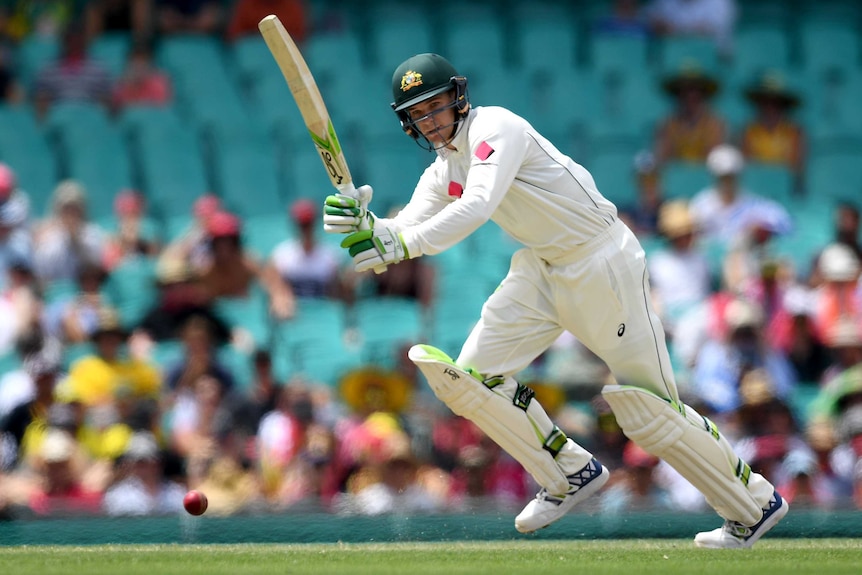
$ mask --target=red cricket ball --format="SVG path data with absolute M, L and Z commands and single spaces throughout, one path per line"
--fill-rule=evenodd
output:
M 183 504 L 185 509 L 189 514 L 197 516 L 202 515 L 206 510 L 208 505 L 208 501 L 204 493 L 196 490 L 190 490 L 184 497 Z

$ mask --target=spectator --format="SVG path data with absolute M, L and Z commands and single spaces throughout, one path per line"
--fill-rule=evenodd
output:
M 9 370 L 0 376 L 0 421 L 14 408 L 22 403 L 32 400 L 35 396 L 35 388 L 31 377 L 25 369 L 26 362 L 32 356 L 43 356 L 58 364 L 63 350 L 57 341 L 44 339 L 41 331 L 38 327 L 32 331 L 23 335 L 16 340 L 14 352 L 19 362 L 16 369 Z
M 168 106 L 172 100 L 172 84 L 168 75 L 156 67 L 153 57 L 152 48 L 149 41 L 139 40 L 130 49 L 124 71 L 116 83 L 113 96 L 114 109 L 120 110 L 129 106 Z
M 0 105 L 10 105 L 19 103 L 23 100 L 24 92 L 22 87 L 15 74 L 11 61 L 10 51 L 0 45 Z M 0 35 L 1 40 L 3 35 Z
M 208 297 L 213 300 L 221 298 L 247 298 L 256 284 L 261 286 L 267 291 L 271 311 L 277 318 L 284 319 L 291 316 L 293 312 L 293 296 L 270 266 L 263 265 L 243 247 L 240 220 L 234 215 L 227 212 L 219 212 L 212 215 L 207 222 L 207 231 L 209 240 L 210 260 L 201 272 L 200 279 Z
M 94 346 L 94 353 L 80 358 L 71 365 L 67 384 L 86 406 L 95 406 L 113 404 L 119 392 L 126 393 L 139 399 L 157 398 L 161 387 L 161 377 L 155 367 L 140 359 L 123 355 L 122 350 L 130 335 L 121 327 L 116 312 L 110 308 L 102 308 L 98 313 L 97 327 L 91 335 L 91 340 Z
M 711 105 L 711 99 L 719 89 L 718 81 L 699 68 L 698 64 L 686 63 L 675 73 L 666 78 L 662 84 L 663 88 L 674 100 L 674 109 L 661 123 L 656 131 L 655 146 L 657 160 L 660 166 L 669 161 L 703 162 L 711 150 L 727 139 L 727 122 L 715 112 Z
M 834 243 L 843 244 L 850 248 L 856 256 L 857 261 L 862 262 L 862 242 L 860 240 L 860 213 L 856 204 L 847 201 L 837 203 L 834 213 L 834 226 L 835 232 Z M 822 249 L 815 258 L 810 277 L 811 286 L 818 286 L 821 282 L 819 260 L 822 254 Z
M 11 352 L 17 341 L 33 333 L 39 332 L 43 304 L 40 291 L 37 285 L 31 262 L 27 259 L 15 256 L 9 262 L 4 284 L 0 291 L 0 356 Z
M 822 283 L 815 289 L 815 324 L 819 333 L 823 336 L 828 335 L 837 323 L 846 318 L 858 322 L 862 321 L 862 296 L 859 279 L 861 266 L 852 250 L 843 244 L 833 243 L 825 248 L 818 259 L 818 273 Z
M 308 27 L 306 13 L 306 0 L 237 0 L 234 4 L 227 27 L 226 38 L 230 43 L 243 36 L 259 34 L 258 24 L 262 18 L 270 14 L 277 14 L 293 40 L 299 45 L 306 39 Z
M 617 480 L 601 494 L 599 504 L 603 514 L 618 514 L 630 511 L 641 511 L 673 508 L 673 503 L 666 489 L 657 482 L 656 470 L 660 462 L 658 458 L 649 454 L 632 442 L 628 440 L 623 451 L 623 461 L 624 465 L 617 474 Z
M 63 298 L 47 303 L 43 316 L 43 322 L 46 335 L 57 338 L 67 344 L 76 344 L 88 341 L 99 326 L 99 312 L 109 304 L 102 293 L 102 288 L 108 276 L 100 264 L 87 262 L 79 270 L 77 281 L 77 291 Z
M 213 194 L 203 194 L 195 200 L 192 210 L 192 220 L 189 226 L 175 238 L 170 238 L 171 242 L 162 250 L 162 257 L 185 261 L 197 272 L 205 266 L 209 252 L 209 238 L 207 232 L 207 223 L 214 214 L 222 212 L 221 200 Z
M 800 383 L 818 385 L 821 379 L 831 362 L 830 351 L 825 340 L 817 332 L 813 319 L 815 310 L 813 294 L 805 286 L 795 285 L 790 287 L 784 292 L 782 310 L 769 327 L 770 338 L 775 342 L 776 348 L 788 358 L 795 370 Z
M 831 362 L 827 368 L 821 372 L 820 381 L 822 389 L 829 389 L 836 383 L 845 372 L 862 363 L 862 326 L 852 318 L 846 317 L 837 322 L 826 335 L 825 341 L 829 347 Z
M 89 262 L 101 262 L 104 254 L 106 235 L 102 228 L 88 219 L 86 211 L 86 194 L 84 189 L 78 182 L 71 180 L 63 180 L 55 188 L 52 200 L 52 215 L 37 225 L 34 234 L 34 265 L 37 276 L 41 282 L 49 283 L 58 280 L 73 280 L 79 273 L 83 265 Z
M 110 516 L 134 516 L 176 514 L 181 507 L 185 491 L 183 487 L 177 483 L 166 479 L 163 474 L 162 459 L 155 437 L 149 432 L 137 432 L 130 440 L 119 463 L 121 467 L 121 479 L 106 491 L 103 502 L 103 510 Z
M 709 264 L 704 254 L 697 248 L 695 224 L 684 201 L 674 201 L 663 204 L 659 215 L 658 228 L 669 243 L 668 247 L 656 250 L 650 257 L 649 264 L 652 296 L 668 333 L 672 338 L 675 324 L 684 313 L 707 298 L 711 291 L 712 279 Z
M 30 200 L 28 194 L 18 186 L 16 175 L 10 166 L 0 162 L 0 225 L 11 230 L 23 228 L 29 223 L 30 209 Z
M 769 71 L 764 73 L 745 89 L 744 94 L 755 110 L 755 115 L 742 129 L 741 150 L 748 161 L 781 165 L 792 171 L 797 181 L 797 185 L 801 185 L 806 159 L 806 141 L 804 128 L 792 119 L 791 112 L 801 103 L 798 95 L 789 89 L 780 73 L 775 71 Z
M 36 443 L 33 436 L 41 433 L 47 425 L 47 418 L 49 410 L 54 403 L 54 391 L 60 370 L 60 366 L 47 354 L 35 354 L 25 360 L 22 371 L 28 380 L 20 382 L 34 390 L 33 397 L 19 404 L 4 416 L 0 416 L 0 437 L 6 434 L 12 439 L 14 446 L 14 453 L 11 459 L 12 463 L 16 460 L 23 449 L 23 445 Z
M 706 163 L 715 180 L 714 185 L 698 192 L 692 199 L 689 206 L 696 223 L 706 239 L 719 242 L 727 246 L 744 239 L 744 234 L 756 226 L 774 233 L 789 233 L 792 228 L 791 216 L 780 204 L 754 194 L 742 189 L 739 179 L 744 166 L 744 159 L 737 148 L 726 144 L 718 146 L 710 151 Z
M 160 247 L 156 232 L 146 217 L 146 200 L 144 196 L 135 190 L 122 190 L 115 198 L 114 205 L 114 212 L 116 220 L 116 228 L 108 239 L 105 251 L 105 267 L 109 270 L 113 269 L 127 259 L 139 256 L 148 257 L 155 257 L 159 252 Z
M 252 386 L 248 393 L 238 399 L 232 409 L 232 413 L 236 431 L 244 435 L 247 440 L 253 441 L 258 431 L 263 417 L 276 409 L 277 402 L 283 388 L 277 380 L 272 367 L 272 359 L 269 351 L 261 349 L 254 352 L 252 359 L 253 367 Z
M 756 369 L 747 373 L 740 382 L 740 395 L 743 402 L 738 411 L 743 435 L 736 447 L 742 459 L 777 484 L 782 484 L 793 480 L 793 474 L 783 475 L 785 471 L 795 472 L 783 465 L 786 458 L 799 456 L 812 457 L 813 453 L 807 445 L 791 410 L 787 404 L 775 396 L 772 383 L 767 373 L 761 369 Z
M 293 297 L 328 298 L 347 299 L 347 288 L 342 277 L 342 264 L 344 260 L 340 251 L 332 246 L 320 242 L 316 234 L 319 222 L 316 204 L 310 200 L 302 199 L 293 203 L 290 210 L 291 222 L 298 232 L 298 238 L 285 240 L 275 247 L 271 256 L 271 265 Z
M 96 514 L 100 511 L 102 494 L 88 489 L 83 483 L 79 473 L 73 463 L 75 453 L 79 446 L 74 438 L 64 431 L 49 428 L 40 450 L 40 482 L 30 498 L 29 506 L 37 515 L 56 516 L 85 513 Z
M 222 3 L 216 0 L 157 0 L 156 12 L 158 33 L 163 35 L 186 34 L 216 34 L 222 24 Z
M 308 487 L 290 486 L 285 483 L 287 471 L 295 466 L 298 459 L 303 457 L 308 447 L 307 442 L 310 431 L 315 427 L 313 406 L 309 390 L 298 384 L 290 384 L 281 388 L 275 408 L 262 417 L 257 433 L 257 453 L 264 493 L 273 499 L 279 498 L 282 503 L 294 503 Z M 318 454 L 327 458 L 332 454 Z
M 153 0 L 92 0 L 87 2 L 85 15 L 89 37 L 94 38 L 106 33 L 114 33 L 129 34 L 133 39 L 138 40 L 150 37 L 152 33 L 152 25 Z
M 44 119 L 52 105 L 61 102 L 84 102 L 104 105 L 109 110 L 111 102 L 111 82 L 109 72 L 100 64 L 87 55 L 88 43 L 86 33 L 80 25 L 72 24 L 64 31 L 59 59 L 38 72 L 35 82 L 34 93 L 34 104 L 37 117 Z
M 732 51 L 732 41 L 737 12 L 736 2 L 732 0 L 653 0 L 647 8 L 647 14 L 652 29 L 658 36 L 702 36 L 713 40 L 718 51 L 728 57 Z
M 182 328 L 191 317 L 203 317 L 211 327 L 213 340 L 220 346 L 231 341 L 231 326 L 224 322 L 213 309 L 213 304 L 201 282 L 186 260 L 174 254 L 163 252 L 157 263 L 155 280 L 158 292 L 155 305 L 144 315 L 139 326 L 140 330 L 150 339 L 159 342 L 174 340 L 179 338 Z
M 5 18 L 5 33 L 13 43 L 18 43 L 27 36 L 32 35 L 44 37 L 57 37 L 69 24 L 75 13 L 76 2 L 72 0 L 52 0 L 37 2 L 5 2 L 1 13 Z
M 638 0 L 614 0 L 608 13 L 598 18 L 593 26 L 593 34 L 627 36 L 641 38 L 647 38 L 650 34 L 649 24 Z
M 204 316 L 195 315 L 190 317 L 182 327 L 180 334 L 183 347 L 183 352 L 181 359 L 167 369 L 165 380 L 169 391 L 175 396 L 192 389 L 199 378 L 203 376 L 210 376 L 220 383 L 222 394 L 232 392 L 236 384 L 232 372 L 218 360 L 216 342 L 213 336 L 213 326 Z
M 620 207 L 620 216 L 625 219 L 630 228 L 641 238 L 651 237 L 659 233 L 658 222 L 660 210 L 665 200 L 662 186 L 661 173 L 654 154 L 650 151 L 645 150 L 636 154 L 633 163 L 633 175 L 636 184 L 637 194 L 634 204 Z
M 763 336 L 763 311 L 753 304 L 742 299 L 735 299 L 725 307 L 724 320 L 727 326 L 727 333 L 722 340 L 712 338 L 706 341 L 698 353 L 692 377 L 693 391 L 713 410 L 720 414 L 725 414 L 739 408 L 742 402 L 739 390 L 740 382 L 747 373 L 755 369 L 764 369 L 778 399 L 788 398 L 796 384 L 795 374 L 788 360 L 781 354 Z

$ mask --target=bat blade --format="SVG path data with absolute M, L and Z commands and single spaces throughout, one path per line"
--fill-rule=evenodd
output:
M 258 27 L 272 55 L 277 63 L 299 109 L 310 135 L 333 186 L 341 193 L 361 200 L 355 188 L 344 154 L 325 104 L 312 74 L 298 48 L 276 15 L 268 15 L 260 21 Z M 363 218 L 359 229 L 368 229 L 369 225 L 367 219 Z M 373 270 L 378 274 L 384 272 L 387 266 L 381 265 Z
M 276 15 L 268 15 L 259 22 L 259 29 L 268 47 L 280 69 L 299 109 L 312 140 L 319 153 L 321 159 L 332 184 L 342 193 L 352 196 L 356 195 L 351 176 L 343 151 L 323 99 L 312 74 L 298 48 Z

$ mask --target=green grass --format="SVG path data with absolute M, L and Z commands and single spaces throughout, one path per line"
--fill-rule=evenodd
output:
M 775 539 L 761 542 L 752 550 L 704 550 L 695 548 L 690 541 L 665 540 L 563 541 L 388 544 L 224 545 L 44 546 L 0 547 L 0 572 L 21 575 L 92 575 L 138 575 L 297 574 L 378 575 L 407 573 L 411 575 L 508 574 L 584 574 L 687 575 L 710 574 L 733 575 L 784 575 L 859 574 L 862 563 L 862 539 Z

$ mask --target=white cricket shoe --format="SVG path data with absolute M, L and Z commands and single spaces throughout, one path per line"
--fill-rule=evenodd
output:
M 767 532 L 781 520 L 787 513 L 790 505 L 775 491 L 759 522 L 753 526 L 749 527 L 735 521 L 725 521 L 723 526 L 711 531 L 698 533 L 694 540 L 696 546 L 704 548 L 720 549 L 735 548 L 750 548 Z
M 515 519 L 515 528 L 522 533 L 529 533 L 537 530 L 546 527 L 563 516 L 577 504 L 595 493 L 608 481 L 609 473 L 607 469 L 601 465 L 594 457 L 583 469 L 567 477 L 569 481 L 570 488 L 565 494 L 553 495 L 543 488 Z

